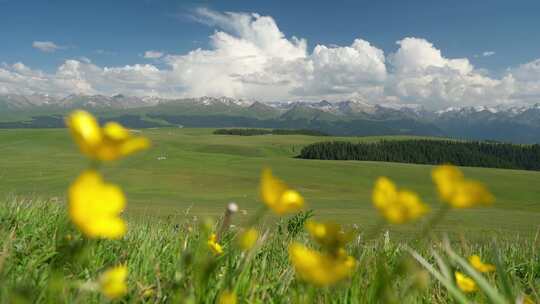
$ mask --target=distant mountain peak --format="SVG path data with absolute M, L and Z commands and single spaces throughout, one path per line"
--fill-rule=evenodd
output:
M 362 99 L 352 99 L 334 102 L 323 100 L 314 102 L 302 101 L 263 102 L 225 97 L 205 97 L 168 99 L 155 96 L 140 97 L 120 94 L 110 96 L 100 95 L 73 94 L 63 97 L 40 94 L 6 94 L 0 96 L 0 113 L 9 118 L 11 112 L 33 115 L 37 113 L 62 114 L 77 108 L 84 108 L 104 113 L 114 112 L 145 116 L 141 114 L 178 116 L 182 119 L 195 119 L 200 126 L 198 116 L 206 116 L 206 125 L 217 126 L 220 119 L 238 126 L 279 126 L 291 128 L 329 128 L 329 133 L 334 132 L 347 135 L 370 134 L 430 134 L 430 129 L 437 129 L 448 136 L 477 139 L 489 139 L 527 143 L 540 142 L 540 103 L 515 105 L 507 104 L 483 106 L 456 106 L 437 111 L 427 110 L 422 105 L 393 103 L 372 104 Z M 129 109 L 142 108 L 136 112 Z M 184 125 L 184 121 L 176 123 Z
M 236 99 L 224 96 L 220 97 L 202 96 L 203 97 L 195 98 L 187 98 L 187 100 L 194 100 L 194 101 L 207 106 L 220 104 L 229 105 L 234 105 L 239 106 L 246 107 L 252 104 L 252 102 L 241 99 Z
M 29 95 L 15 94 L 8 94 L 0 95 L 0 100 L 9 101 L 12 106 L 25 107 L 38 106 L 44 104 L 51 104 L 60 106 L 80 103 L 82 105 L 109 106 L 123 108 L 130 108 L 173 102 L 192 102 L 204 105 L 213 105 L 218 104 L 245 107 L 249 107 L 253 105 L 264 105 L 280 109 L 289 109 L 295 107 L 307 107 L 339 115 L 345 115 L 353 113 L 372 113 L 383 110 L 389 110 L 411 112 L 422 112 L 427 111 L 422 105 L 416 104 L 386 103 L 372 104 L 360 98 L 334 102 L 323 100 L 317 102 L 297 101 L 267 102 L 253 101 L 222 96 L 220 97 L 204 96 L 193 98 L 170 99 L 153 96 L 140 97 L 127 95 L 120 93 L 110 96 L 100 95 L 72 94 L 62 97 L 34 93 Z M 509 105 L 505 104 L 493 106 L 455 106 L 431 112 L 438 115 L 442 115 L 446 113 L 465 113 L 488 112 L 493 114 L 500 113 L 512 113 L 516 114 L 531 110 L 540 110 L 540 102 L 530 105 Z

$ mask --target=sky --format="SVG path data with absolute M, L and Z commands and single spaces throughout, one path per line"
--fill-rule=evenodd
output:
M 359 0 L 303 1 L 216 0 L 212 1 L 153 0 L 77 1 L 0 0 L 0 94 L 48 94 L 52 95 L 85 94 L 156 96 L 171 98 L 206 96 L 223 96 L 264 101 L 307 100 L 325 100 L 336 101 L 349 99 L 372 103 L 415 103 L 434 109 L 456 106 L 511 104 L 532 104 L 540 102 L 540 2 L 536 0 L 524 1 L 487 0 L 483 1 L 363 1 Z

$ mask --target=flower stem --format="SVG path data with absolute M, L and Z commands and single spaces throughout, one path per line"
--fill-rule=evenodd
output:
M 245 227 L 252 227 L 256 225 L 264 215 L 265 214 L 267 210 L 266 206 L 263 206 L 258 209 L 257 210 L 253 217 L 251 217 L 247 223 L 247 226 Z
M 386 221 L 385 223 L 384 219 L 379 219 L 377 223 L 370 229 L 368 231 L 365 235 L 364 240 L 364 241 L 368 241 L 374 239 L 381 230 L 386 226 Z
M 91 160 L 90 161 L 88 167 L 91 170 L 99 170 L 102 164 L 102 162 L 98 160 L 93 159 Z
M 419 234 L 418 235 L 420 240 L 427 236 L 442 220 L 451 209 L 450 205 L 446 204 L 444 204 L 430 219 L 423 227 Z

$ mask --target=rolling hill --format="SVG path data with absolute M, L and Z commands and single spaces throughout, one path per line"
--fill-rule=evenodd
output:
M 102 168 L 106 179 L 123 186 L 129 200 L 128 215 L 170 216 L 190 210 L 190 214 L 200 216 L 219 216 L 228 202 L 234 201 L 250 213 L 255 211 L 259 205 L 258 187 L 260 170 L 267 166 L 306 197 L 308 208 L 316 209 L 318 217 L 371 226 L 379 217 L 371 205 L 371 193 L 374 181 L 380 176 L 389 176 L 400 186 L 419 192 L 424 200 L 435 208 L 441 206 L 430 178 L 432 166 L 378 162 L 311 160 L 293 158 L 308 144 L 328 140 L 347 140 L 353 142 L 376 142 L 382 137 L 350 137 L 346 138 L 291 135 L 234 136 L 212 135 L 213 129 L 164 128 L 141 130 L 142 134 L 152 139 L 154 145 L 150 150 Z M 78 152 L 66 129 L 5 129 L 0 131 L 0 197 L 16 196 L 20 198 L 57 198 L 63 200 L 68 185 L 87 164 L 87 160 Z M 531 186 L 540 183 L 540 172 L 489 168 L 462 168 L 467 176 L 485 182 L 492 190 L 497 199 L 493 207 L 455 211 L 440 227 L 443 231 L 468 232 L 496 231 L 526 234 L 536 232 L 540 212 L 540 189 Z M 410 137 L 384 137 L 385 140 L 409 139 Z

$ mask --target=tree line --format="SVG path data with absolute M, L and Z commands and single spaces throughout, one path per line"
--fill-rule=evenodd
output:
M 235 135 L 244 136 L 267 135 L 297 135 L 320 136 L 327 136 L 329 135 L 321 131 L 302 129 L 274 129 L 270 130 L 268 129 L 246 128 L 233 128 L 231 129 L 217 129 L 212 133 L 218 135 Z
M 305 146 L 297 157 L 305 159 L 374 161 L 425 164 L 430 164 L 434 165 L 448 163 L 461 166 L 484 167 L 533 170 L 540 170 L 540 145 L 518 145 L 506 143 L 472 142 L 445 141 L 439 140 L 397 140 L 395 141 L 384 141 L 369 143 L 356 143 L 337 141 L 316 143 Z

